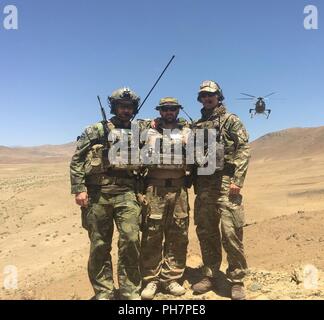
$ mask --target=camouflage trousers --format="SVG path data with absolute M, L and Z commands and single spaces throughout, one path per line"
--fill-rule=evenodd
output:
M 186 259 L 188 240 L 189 214 L 189 209 L 187 189 L 183 187 L 171 187 L 149 186 L 146 193 L 146 198 L 148 201 L 148 210 L 145 218 L 142 236 L 141 249 L 141 269 L 144 282 L 155 280 L 165 283 L 182 278 L 186 265 Z
M 194 217 L 197 235 L 200 243 L 205 276 L 215 276 L 220 268 L 222 259 L 222 244 L 227 256 L 228 263 L 227 276 L 234 282 L 242 282 L 247 272 L 247 262 L 244 254 L 243 239 L 244 213 L 241 195 L 229 195 L 230 177 L 217 174 L 209 177 L 202 176 L 197 178 L 196 191 L 197 195 L 195 201 Z M 219 224 L 221 228 L 220 232 Z
M 113 233 L 114 229 L 114 220 L 119 233 L 118 248 L 118 278 L 120 298 L 124 300 L 138 299 L 141 285 L 141 278 L 139 266 L 140 248 L 139 232 L 140 212 L 140 207 L 136 199 L 134 192 L 127 192 L 117 195 L 100 192 L 89 194 L 89 204 L 87 208 L 83 208 L 82 213 L 82 221 L 83 225 L 88 231 L 90 242 L 90 254 L 88 262 L 88 272 L 89 278 L 94 290 L 96 299 L 112 299 L 114 290 L 113 279 L 111 254 Z

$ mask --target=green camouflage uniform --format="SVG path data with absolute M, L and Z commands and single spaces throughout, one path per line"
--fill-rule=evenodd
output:
M 189 213 L 188 194 L 186 185 L 185 177 L 178 179 L 151 179 L 148 177 L 146 182 L 147 187 L 145 196 L 148 202 L 148 207 L 145 216 L 141 245 L 141 269 L 144 282 L 148 282 L 157 280 L 165 285 L 182 277 L 186 266 L 186 257 L 188 241 Z M 178 129 L 182 129 L 189 126 L 183 119 L 179 121 Z M 158 127 L 156 131 L 161 131 L 162 127 Z
M 223 141 L 225 146 L 225 159 L 224 170 L 216 172 L 212 175 L 206 176 L 197 176 L 194 183 L 196 195 L 194 214 L 197 235 L 200 243 L 205 274 L 207 276 L 215 276 L 220 267 L 222 258 L 221 235 L 220 236 L 219 223 L 221 222 L 222 243 L 227 254 L 228 266 L 227 273 L 229 278 L 234 282 L 241 282 L 247 271 L 247 263 L 244 255 L 243 242 L 243 236 L 244 214 L 241 195 L 229 195 L 229 188 L 231 183 L 243 188 L 243 183 L 247 172 L 250 155 L 250 149 L 248 145 L 248 134 L 241 121 L 236 115 L 227 113 L 224 106 L 221 106 L 208 113 L 202 108 L 202 118 L 194 124 L 196 128 L 218 128 L 220 123 Z
M 88 232 L 91 244 L 88 265 L 89 278 L 94 290 L 96 299 L 113 299 L 113 282 L 111 252 L 112 239 L 115 221 L 119 233 L 118 248 L 118 279 L 121 299 L 138 299 L 141 285 L 141 277 L 139 267 L 140 243 L 139 236 L 140 214 L 140 206 L 136 199 L 135 188 L 135 178 L 126 170 L 120 170 L 116 171 L 108 169 L 108 159 L 104 152 L 104 148 L 106 144 L 102 122 L 88 127 L 77 142 L 77 148 L 70 165 L 71 185 L 73 195 L 87 190 L 89 197 L 89 203 L 87 208 L 82 208 L 82 225 Z M 108 123 L 108 129 L 123 128 L 117 117 L 112 117 Z

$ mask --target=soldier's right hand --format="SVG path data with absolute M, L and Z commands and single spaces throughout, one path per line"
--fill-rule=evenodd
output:
M 157 124 L 156 120 L 152 120 L 150 124 L 151 126 L 151 128 L 156 129 L 157 128 Z
M 159 127 L 160 123 L 160 118 L 155 118 L 157 119 L 153 119 L 150 124 L 152 129 L 157 129 Z
M 82 207 L 87 207 L 88 205 L 88 193 L 86 192 L 82 192 L 77 194 L 76 193 L 75 200 L 76 204 Z

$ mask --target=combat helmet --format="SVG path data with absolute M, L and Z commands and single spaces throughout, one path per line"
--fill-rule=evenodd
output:
M 198 94 L 197 100 L 200 102 L 201 102 L 201 95 L 203 92 L 207 92 L 214 93 L 218 96 L 218 100 L 221 101 L 225 100 L 223 95 L 222 90 L 219 85 L 215 81 L 211 80 L 206 80 L 201 83 L 200 88 Z
M 140 100 L 140 97 L 133 91 L 127 87 L 123 87 L 116 90 L 112 92 L 111 96 L 108 97 L 108 101 L 110 105 L 112 114 L 115 114 L 115 109 L 118 104 L 132 104 L 134 107 L 134 112 L 135 116 L 137 114 Z
M 154 109 L 159 110 L 164 106 L 176 106 L 182 109 L 182 107 L 179 103 L 177 99 L 172 97 L 164 97 L 166 98 L 161 98 L 159 102 L 159 105 Z

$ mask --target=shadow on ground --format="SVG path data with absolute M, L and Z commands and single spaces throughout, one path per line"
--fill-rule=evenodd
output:
M 223 272 L 219 271 L 219 273 L 215 276 L 214 283 L 214 287 L 212 291 L 219 296 L 229 298 L 231 297 L 231 289 L 232 285 L 231 283 Z M 184 274 L 183 279 L 184 281 L 187 280 L 191 286 L 199 282 L 203 277 L 203 275 L 201 271 L 201 268 L 195 268 L 187 267 Z

